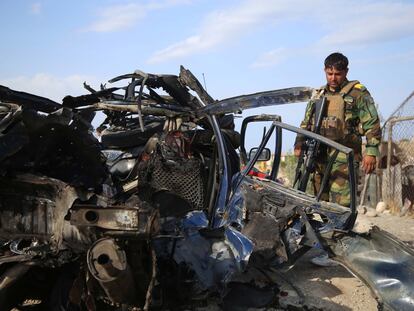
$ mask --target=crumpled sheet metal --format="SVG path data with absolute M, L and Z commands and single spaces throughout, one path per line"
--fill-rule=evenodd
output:
M 35 95 L 29 93 L 12 90 L 4 86 L 0 85 L 0 100 L 6 102 L 11 102 L 16 103 L 30 109 L 36 109 L 36 110 L 49 113 L 58 110 L 61 106 L 61 105 L 47 98 Z
M 85 245 L 89 245 L 94 238 L 93 234 L 89 232 L 85 232 L 65 221 L 65 216 L 75 200 L 79 198 L 86 201 L 91 195 L 91 193 L 78 191 L 74 188 L 59 180 L 30 174 L 16 175 L 15 179 L 0 178 L 0 193 L 2 208 L 0 211 L 0 219 L 2 223 L 0 230 L 0 239 L 5 241 L 9 240 L 13 240 L 12 244 L 16 243 L 17 248 L 13 252 L 20 255 L 30 255 L 26 259 L 44 252 L 56 252 L 65 248 L 69 245 L 74 249 L 84 249 Z M 25 247 L 23 251 L 19 246 L 19 240 L 31 238 L 35 247 Z
M 355 236 L 346 236 L 339 240 L 333 250 L 337 256 L 335 259 L 341 262 L 372 289 L 385 310 L 407 311 L 414 310 L 414 284 L 412 281 L 414 278 L 414 250 L 390 234 L 381 230 L 377 227 L 375 227 L 367 234 L 355 234 Z
M 208 232 L 208 219 L 203 211 L 193 211 L 188 214 L 181 220 L 182 231 L 184 238 L 177 241 L 174 259 L 177 263 L 184 262 L 190 265 L 197 275 L 202 287 L 207 288 L 215 288 L 222 289 L 220 287 L 230 280 L 234 273 L 242 271 L 246 266 L 253 249 L 253 244 L 249 239 L 239 232 L 230 227 L 222 228 L 212 230 L 224 230 L 224 234 L 217 234 Z M 201 235 L 200 230 L 207 230 Z
M 311 98 L 314 90 L 313 88 L 305 87 L 293 87 L 291 88 L 281 89 L 270 91 L 238 96 L 221 100 L 200 109 L 197 114 L 201 116 L 209 114 L 219 114 L 240 112 L 242 110 L 260 107 L 280 105 L 293 103 L 306 102 Z
M 215 223 L 217 227 L 232 225 L 236 225 L 241 228 L 243 227 L 243 223 L 244 211 L 243 212 L 244 199 L 242 189 L 242 187 L 238 187 L 232 194 L 232 196 L 228 204 L 224 206 L 219 207 L 216 211 L 215 219 Z M 241 173 L 237 173 L 232 180 L 232 188 L 233 190 L 235 185 Z

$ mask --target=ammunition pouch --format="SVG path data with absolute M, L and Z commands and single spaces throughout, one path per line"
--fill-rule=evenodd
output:
M 344 129 L 343 125 L 342 120 L 334 116 L 328 116 L 324 118 L 323 118 L 320 130 L 320 134 L 325 137 L 332 140 L 337 141 L 341 139 L 343 139 L 345 132 L 344 134 Z
M 360 82 L 356 81 L 351 81 L 338 93 L 325 95 L 328 101 L 326 116 L 322 121 L 320 132 L 321 135 L 335 141 L 343 141 L 347 135 L 357 132 L 357 125 L 352 117 L 352 113 L 355 103 L 353 98 L 349 94 L 354 86 Z

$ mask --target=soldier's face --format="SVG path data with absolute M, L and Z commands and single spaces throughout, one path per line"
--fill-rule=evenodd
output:
M 348 71 L 348 69 L 343 70 L 339 70 L 334 67 L 328 67 L 324 69 L 328 86 L 333 90 L 335 90 L 339 88 L 341 84 L 345 81 Z

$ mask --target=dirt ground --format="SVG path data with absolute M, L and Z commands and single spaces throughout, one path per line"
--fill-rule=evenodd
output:
M 290 295 L 303 295 L 307 305 L 315 306 L 324 310 L 350 310 L 373 311 L 377 310 L 377 304 L 370 291 L 367 287 L 344 268 L 342 266 L 328 267 L 318 267 L 310 263 L 310 259 L 318 252 L 311 250 L 297 262 L 296 266 L 285 274 L 286 280 L 286 289 L 287 297 Z M 364 215 L 357 216 L 356 231 L 367 229 L 373 224 L 391 233 L 406 242 L 413 244 L 414 240 L 414 218 L 393 216 L 389 214 L 381 214 L 377 217 L 368 217 Z

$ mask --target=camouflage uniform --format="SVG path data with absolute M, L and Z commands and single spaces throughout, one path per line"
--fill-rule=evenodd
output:
M 380 143 L 381 135 L 380 123 L 373 99 L 367 89 L 357 81 L 352 82 L 345 80 L 341 87 L 341 91 L 347 87 L 351 90 L 345 94 L 340 94 L 343 96 L 344 108 L 343 120 L 345 131 L 339 138 L 334 140 L 344 145 L 353 149 L 355 154 L 355 168 L 357 173 L 361 159 L 362 136 L 365 136 L 367 141 L 365 152 L 366 155 L 377 156 L 379 155 L 378 147 Z M 322 196 L 322 200 L 334 202 L 346 206 L 350 206 L 350 189 L 348 177 L 348 169 L 345 154 L 339 153 L 337 158 L 333 165 L 329 182 Z M 328 149 L 326 152 L 321 152 L 317 160 L 315 173 L 313 175 L 313 182 L 315 195 L 320 188 L 324 170 L 333 151 Z M 304 119 L 299 127 L 312 131 L 314 105 L 315 101 L 311 100 L 307 106 Z M 334 93 L 329 90 L 328 86 L 324 86 L 320 93 L 325 94 L 327 97 L 331 95 L 337 95 L 338 92 Z M 300 146 L 304 141 L 303 137 L 298 136 L 294 146 Z M 329 137 L 323 133 L 320 133 L 325 136 Z

